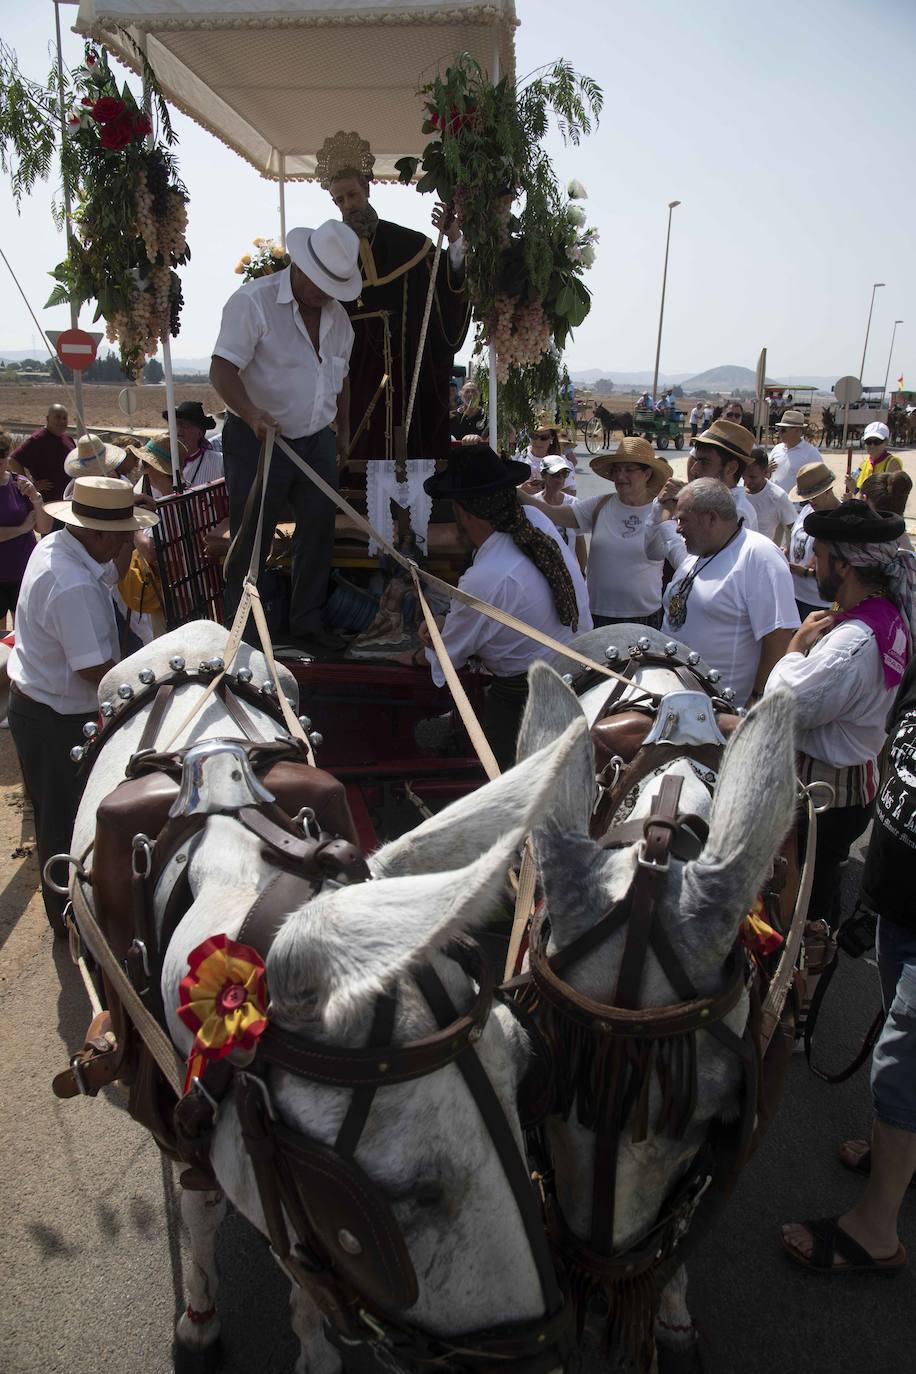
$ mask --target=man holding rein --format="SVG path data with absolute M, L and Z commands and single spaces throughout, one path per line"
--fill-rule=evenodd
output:
M 355 300 L 361 289 L 358 237 L 347 226 L 330 220 L 317 229 L 293 228 L 285 246 L 292 260 L 288 269 L 243 284 L 226 303 L 210 369 L 210 380 L 231 411 L 221 435 L 234 545 L 227 560 L 225 607 L 227 623 L 231 624 L 239 602 L 255 536 L 255 509 L 245 521 L 246 504 L 256 476 L 260 446 L 271 428 L 330 485 L 337 486 L 337 465 L 345 460 L 349 444 L 349 386 L 347 377 L 354 332 L 340 301 Z M 272 534 L 287 502 L 292 505 L 297 521 L 292 543 L 291 634 L 308 649 L 336 649 L 342 644 L 324 628 L 323 612 L 333 551 L 334 506 L 282 451 L 274 450 L 267 482 L 259 577 L 270 549 Z M 329 426 L 336 421 L 336 437 Z

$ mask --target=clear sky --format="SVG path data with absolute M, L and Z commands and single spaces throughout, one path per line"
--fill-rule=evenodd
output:
M 600 82 L 607 98 L 599 131 L 577 149 L 550 144 L 559 176 L 579 178 L 589 189 L 588 216 L 601 232 L 599 259 L 587 278 L 594 295 L 593 311 L 566 353 L 569 368 L 637 371 L 653 366 L 668 200 L 684 202 L 674 213 L 661 371 L 690 373 L 728 362 L 754 367 L 761 347 L 767 345 L 769 375 L 859 373 L 872 282 L 888 283 L 877 292 L 865 382 L 883 382 L 894 318 L 905 320 L 898 330 L 890 386 L 900 374 L 916 389 L 916 276 L 912 244 L 916 217 L 916 180 L 913 175 L 916 2 L 907 0 L 707 0 L 518 0 L 517 67 L 521 74 L 562 55 Z M 277 232 L 277 189 L 181 114 L 175 116 L 181 171 L 191 196 L 189 235 L 194 260 L 182 273 L 186 303 L 175 357 L 206 357 L 217 334 L 221 302 L 239 284 L 232 267 L 255 235 Z M 40 188 L 18 217 L 8 194 L 0 202 L 2 245 L 46 328 L 67 327 L 66 311 L 41 311 L 50 285 L 45 273 L 62 255 L 62 241 L 50 218 L 50 188 Z M 51 0 L 0 0 L 0 31 L 30 76 L 46 73 L 54 30 Z M 0 262 L 0 350 L 34 347 L 37 333 Z M 372 197 L 381 216 L 428 229 L 431 199 L 404 188 L 378 187 Z M 333 212 L 325 192 L 309 184 L 288 188 L 287 223 L 315 225 Z M 82 44 L 67 33 L 64 60 L 79 62 Z

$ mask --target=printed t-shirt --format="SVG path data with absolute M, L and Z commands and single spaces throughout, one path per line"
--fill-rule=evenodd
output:
M 812 513 L 812 507 L 806 503 L 799 513 L 792 527 L 789 543 L 789 561 L 804 567 L 809 564 L 813 554 L 814 536 L 807 534 L 803 527 L 805 518 Z M 826 601 L 819 595 L 815 578 L 791 573 L 796 601 L 822 609 L 830 609 L 832 602 Z
M 657 611 L 661 603 L 663 563 L 647 559 L 644 548 L 645 521 L 653 507 L 653 502 L 640 506 L 626 506 L 616 493 L 576 501 L 572 505 L 580 532 L 591 532 L 587 577 L 590 606 L 593 614 L 610 617 L 645 616 Z

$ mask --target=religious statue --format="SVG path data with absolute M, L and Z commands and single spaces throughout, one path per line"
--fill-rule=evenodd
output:
M 368 199 L 374 158 L 368 143 L 355 132 L 339 132 L 325 141 L 317 160 L 317 175 L 346 222 L 360 238 L 360 261 L 364 285 L 360 298 L 347 308 L 356 334 L 350 362 L 352 458 L 370 460 L 447 459 L 450 451 L 449 388 L 455 356 L 464 343 L 471 315 L 464 291 L 464 241 L 451 208 L 438 205 L 432 223 L 448 237 L 448 251 L 442 253 L 436 277 L 413 412 L 404 447 L 403 434 L 415 364 L 419 352 L 435 254 L 431 240 L 420 233 L 379 218 Z

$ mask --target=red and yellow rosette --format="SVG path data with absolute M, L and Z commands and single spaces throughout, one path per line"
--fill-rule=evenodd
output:
M 260 1036 L 268 1024 L 266 974 L 263 960 L 253 948 L 233 941 L 224 934 L 218 934 L 202 942 L 188 956 L 189 972 L 180 982 L 178 1016 L 196 1035 L 189 1056 L 185 1089 L 187 1093 L 194 1077 L 199 1075 L 204 1061 L 220 1059 L 236 1049 L 253 1051 Z
M 784 937 L 764 919 L 764 908 L 762 900 L 758 896 L 752 908 L 743 921 L 741 929 L 741 939 L 746 948 L 754 955 L 760 957 L 770 955 L 780 948 L 784 942 Z

